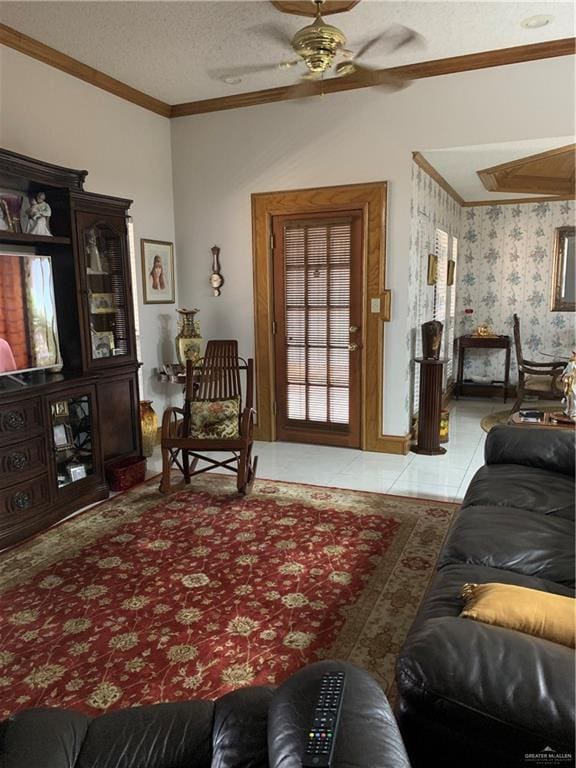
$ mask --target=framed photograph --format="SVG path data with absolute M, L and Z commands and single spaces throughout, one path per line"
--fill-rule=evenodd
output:
M 435 285 L 437 281 L 437 276 L 438 260 L 436 254 L 428 254 L 427 280 L 427 285 Z
M 90 312 L 93 314 L 106 314 L 115 312 L 114 301 L 114 293 L 92 293 L 90 296 Z
M 93 358 L 104 358 L 112 356 L 114 353 L 114 344 L 115 346 L 114 333 L 111 331 L 92 331 L 91 337 L 92 339 L 92 352 Z
M 68 402 L 66 399 L 62 401 L 58 401 L 51 404 L 51 409 L 52 417 L 57 418 L 64 418 L 69 416 Z
M 77 481 L 86 477 L 86 469 L 85 465 L 81 464 L 70 464 L 67 469 L 70 479 L 73 482 Z
M 452 260 L 448 260 L 447 267 L 447 285 L 451 287 L 454 283 L 455 271 L 456 261 Z
M 58 424 L 53 426 L 53 435 L 54 445 L 57 450 L 69 449 L 73 447 L 74 443 L 72 431 L 70 425 L 66 424 Z
M 143 284 L 143 300 L 145 304 L 169 304 L 175 302 L 174 266 L 173 244 L 169 242 L 156 241 L 141 239 L 142 274 Z

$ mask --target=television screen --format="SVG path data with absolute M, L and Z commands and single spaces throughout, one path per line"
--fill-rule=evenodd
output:
M 57 322 L 55 308 L 52 262 L 49 256 L 18 253 L 0 253 L 0 375 L 12 374 L 41 369 L 62 367 L 58 341 Z

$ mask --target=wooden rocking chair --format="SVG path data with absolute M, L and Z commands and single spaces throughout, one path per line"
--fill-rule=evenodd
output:
M 187 360 L 186 373 L 185 400 L 183 408 L 172 407 L 165 410 L 163 415 L 161 440 L 162 466 L 161 492 L 168 493 L 190 483 L 190 477 L 220 467 L 237 474 L 237 489 L 242 494 L 249 494 L 254 481 L 258 457 L 252 457 L 254 411 L 253 406 L 253 359 L 244 360 L 238 357 L 237 341 L 233 340 L 208 341 L 205 357 L 196 365 Z M 231 451 L 232 457 L 220 461 L 204 454 L 213 452 Z M 184 480 L 172 485 L 171 476 L 174 468 L 180 469 Z M 228 410 L 227 420 L 210 423 L 210 413 L 218 412 L 220 417 Z M 245 399 L 242 407 L 241 372 L 245 372 Z M 206 462 L 208 466 L 196 469 L 199 460 Z
M 548 399 L 560 399 L 563 395 L 561 380 L 562 373 L 568 361 L 535 362 L 524 358 L 522 352 L 520 328 L 520 321 L 517 314 L 513 314 L 513 321 L 514 336 L 518 370 L 517 397 L 511 413 L 518 411 L 527 395 Z

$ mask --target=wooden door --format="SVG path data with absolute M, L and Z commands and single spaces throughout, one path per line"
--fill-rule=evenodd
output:
M 361 447 L 361 415 L 360 411 L 362 335 L 362 211 L 337 211 L 311 215 L 273 217 L 274 253 L 274 297 L 276 430 L 278 440 Z

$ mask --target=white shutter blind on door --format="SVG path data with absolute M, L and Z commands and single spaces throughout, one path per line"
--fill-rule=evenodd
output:
M 284 265 L 285 273 L 287 418 L 291 421 L 304 421 L 316 424 L 347 425 L 349 420 L 349 361 L 351 222 L 347 219 L 328 222 L 289 222 L 284 227 Z

